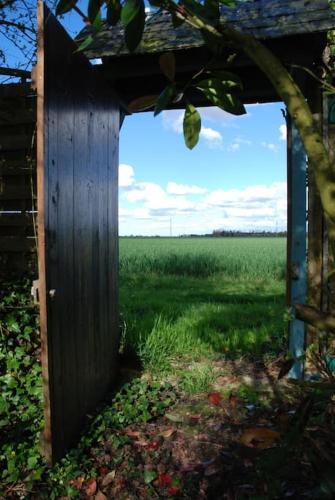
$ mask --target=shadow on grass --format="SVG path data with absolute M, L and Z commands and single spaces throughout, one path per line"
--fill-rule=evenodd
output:
M 283 345 L 285 328 L 282 318 L 284 306 L 284 282 L 272 280 L 247 281 L 233 280 L 220 275 L 210 278 L 197 279 L 188 277 L 160 277 L 153 275 L 134 275 L 121 277 L 120 299 L 126 351 L 136 353 L 146 365 L 157 366 L 170 356 L 197 355 L 207 356 L 220 355 L 230 358 L 245 356 L 254 356 L 278 352 Z

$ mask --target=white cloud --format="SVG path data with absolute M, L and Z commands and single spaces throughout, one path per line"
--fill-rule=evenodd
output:
M 169 196 L 162 187 L 154 183 L 142 182 L 136 184 L 133 189 L 128 190 L 125 197 L 129 203 L 137 203 L 142 202 L 144 208 L 148 210 L 148 215 L 167 215 L 191 212 L 197 209 L 195 203 L 188 200 L 183 196 Z
M 200 186 L 190 185 L 178 184 L 174 182 L 168 182 L 166 190 L 166 192 L 173 195 L 201 194 L 206 193 L 208 189 L 199 187 Z
M 262 141 L 261 144 L 261 146 L 269 150 L 274 152 L 278 152 L 279 150 L 279 146 L 272 143 L 268 143 L 264 141 Z
M 209 127 L 206 127 L 202 125 L 200 136 L 204 138 L 207 143 L 210 147 L 220 147 L 222 144 L 222 137 L 221 133 Z
M 133 185 L 134 183 L 134 170 L 132 166 L 125 164 L 120 164 L 119 167 L 119 186 L 122 187 L 129 187 Z
M 285 141 L 286 141 L 287 137 L 287 129 L 286 124 L 282 124 L 279 128 L 280 136 L 280 140 Z
M 228 150 L 231 151 L 238 151 L 240 148 L 240 144 L 236 142 L 228 146 Z
M 219 207 L 225 209 L 226 213 L 236 216 L 242 215 L 246 217 L 253 216 L 258 213 L 268 215 L 270 210 L 281 211 L 286 211 L 286 199 L 287 193 L 286 183 L 282 182 L 275 182 L 268 186 L 264 185 L 260 185 L 250 186 L 242 190 L 235 189 L 227 190 L 216 190 L 209 194 L 203 201 L 205 205 L 213 207 Z
M 170 180 L 165 190 L 156 183 L 144 182 L 136 183 L 124 193 L 122 200 L 126 200 L 131 204 L 130 208 L 120 207 L 120 214 L 121 234 L 169 234 L 170 218 L 173 222 L 173 235 L 190 233 L 199 234 L 206 232 L 211 232 L 215 229 L 238 229 L 246 231 L 259 230 L 282 230 L 286 228 L 287 195 L 285 182 L 275 182 L 269 185 L 259 185 L 249 186 L 243 189 L 216 190 L 204 195 L 204 189 L 197 186 L 178 184 Z M 194 194 L 203 195 L 198 202 L 190 201 L 187 196 Z

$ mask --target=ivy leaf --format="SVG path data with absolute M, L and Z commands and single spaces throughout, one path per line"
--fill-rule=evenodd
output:
M 149 96 L 145 96 L 135 99 L 128 104 L 128 109 L 133 112 L 138 111 L 143 111 L 152 107 L 153 107 L 156 102 L 158 98 L 158 95 L 147 95 Z
M 121 7 L 120 0 L 109 0 L 108 4 L 107 5 L 107 20 L 108 24 L 113 26 L 117 24 L 120 19 L 121 13 Z
M 173 82 L 175 78 L 175 71 L 176 65 L 175 56 L 173 52 L 169 52 L 162 54 L 159 58 L 159 62 L 160 68 L 162 72 L 167 78 L 169 81 Z
M 56 8 L 56 14 L 57 16 L 63 14 L 64 14 L 69 11 L 73 8 L 73 6 L 77 4 L 78 0 L 59 0 L 59 1 Z
M 208 79 L 200 82 L 195 85 L 198 89 L 202 91 L 206 98 L 210 101 L 215 105 L 228 112 L 235 115 L 240 115 L 247 114 L 243 104 L 241 102 L 237 97 L 237 96 L 227 91 L 227 87 L 218 79 Z
M 188 103 L 185 111 L 183 123 L 183 128 L 185 144 L 189 149 L 193 149 L 198 142 L 201 128 L 201 119 L 199 114 L 195 107 L 192 104 Z
M 125 32 L 125 40 L 127 47 L 130 52 L 133 52 L 137 47 L 141 41 L 143 34 L 145 22 L 145 9 L 143 1 L 138 2 L 139 4 L 139 8 L 131 19 L 131 21 L 127 22 Z M 123 13 L 125 7 L 122 8 L 121 15 L 121 21 Z
M 97 17 L 100 12 L 100 0 L 89 0 L 88 9 L 88 17 L 91 23 L 93 24 L 95 21 Z
M 164 89 L 157 100 L 154 112 L 154 116 L 156 116 L 164 109 L 165 109 L 172 100 L 175 95 L 176 92 L 175 85 L 171 84 Z
M 146 470 L 144 472 L 144 481 L 146 484 L 150 484 L 155 478 L 156 480 L 157 474 L 155 471 Z
M 122 22 L 124 26 L 128 26 L 139 14 L 139 13 L 142 8 L 144 9 L 143 1 L 141 0 L 126 0 L 121 12 L 121 22 Z

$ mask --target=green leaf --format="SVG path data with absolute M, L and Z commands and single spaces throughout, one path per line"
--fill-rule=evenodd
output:
M 234 88 L 234 87 L 240 90 L 243 90 L 243 84 L 241 79 L 236 74 L 226 71 L 214 71 L 210 73 L 210 77 L 221 81 L 222 84 L 226 87 L 230 89 Z
M 193 149 L 198 142 L 201 129 L 201 119 L 199 113 L 193 105 L 188 103 L 185 111 L 183 123 L 183 128 L 185 144 L 189 149 Z
M 108 24 L 112 25 L 112 26 L 117 24 L 120 19 L 121 11 L 121 7 L 120 0 L 109 0 L 108 4 L 107 5 L 107 20 Z
M 176 91 L 175 86 L 174 84 L 171 84 L 164 89 L 157 100 L 154 112 L 154 116 L 156 116 L 169 105 L 175 95 Z
M 235 6 L 236 8 L 236 0 L 219 0 L 220 3 L 228 7 L 234 8 Z
M 124 26 L 128 26 L 139 14 L 139 12 L 143 9 L 144 11 L 144 5 L 142 0 L 126 0 L 121 12 L 121 22 L 122 22 Z
M 131 111 L 142 111 L 148 109 L 149 109 L 154 106 L 158 98 L 158 95 L 147 95 L 149 96 L 145 96 L 135 99 L 128 104 L 128 109 Z
M 64 14 L 69 11 L 73 8 L 73 6 L 77 4 L 78 0 L 59 0 L 59 1 L 56 8 L 56 14 L 57 16 L 63 14 Z
M 155 478 L 156 480 L 157 474 L 155 471 L 146 470 L 144 472 L 144 481 L 146 484 L 150 484 Z
M 7 326 L 8 330 L 9 330 L 15 333 L 20 333 L 21 331 L 20 327 L 18 323 L 15 318 L 11 316 L 7 321 Z
M 100 0 L 89 0 L 88 9 L 88 17 L 91 23 L 93 24 L 97 17 L 100 12 Z
M 159 58 L 159 62 L 160 68 L 162 72 L 166 77 L 166 78 L 172 82 L 174 81 L 175 77 L 175 71 L 176 65 L 175 56 L 173 52 L 169 52 L 162 54 Z
M 77 50 L 77 52 L 83 51 L 92 43 L 94 39 L 93 35 L 88 35 L 79 46 Z
M 129 51 L 132 52 L 135 50 L 141 41 L 143 34 L 145 22 L 145 10 L 143 1 L 140 1 L 139 9 L 135 15 L 130 22 L 126 25 L 125 32 L 125 42 Z M 123 8 L 121 12 L 121 19 L 122 21 Z
M 201 90 L 208 100 L 213 104 L 230 113 L 236 115 L 242 115 L 247 113 L 244 106 L 238 98 L 237 96 L 227 91 L 227 87 L 218 79 L 208 79 L 200 82 L 195 85 L 199 90 Z

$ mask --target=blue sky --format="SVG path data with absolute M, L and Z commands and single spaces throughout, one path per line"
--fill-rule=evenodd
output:
M 151 113 L 143 113 L 127 117 L 122 127 L 120 139 L 120 234 L 149 234 L 169 235 L 171 220 L 173 235 L 189 233 L 210 233 L 216 229 L 271 230 L 282 230 L 286 228 L 286 147 L 284 119 L 281 112 L 282 103 L 247 106 L 248 115 L 235 117 L 213 107 L 201 109 L 203 128 L 199 144 L 191 151 L 185 147 L 182 135 L 182 111 L 164 112 L 155 119 Z
M 121 131 L 119 176 L 120 180 L 120 234 L 169 235 L 171 223 L 173 235 L 192 233 L 200 234 L 209 233 L 216 229 L 269 230 L 273 231 L 286 229 L 286 154 L 285 123 L 281 111 L 282 103 L 247 106 L 247 116 L 235 117 L 213 107 L 200 109 L 203 127 L 199 144 L 191 151 L 185 147 L 182 135 L 182 111 L 164 112 L 155 119 L 152 113 L 135 114 L 126 118 Z M 74 11 L 62 17 L 61 21 L 72 37 L 84 26 L 82 20 Z M 6 46 L 5 50 L 11 55 L 12 67 L 20 63 L 20 57 L 13 47 Z M 79 0 L 78 4 L 85 12 L 87 0 Z

